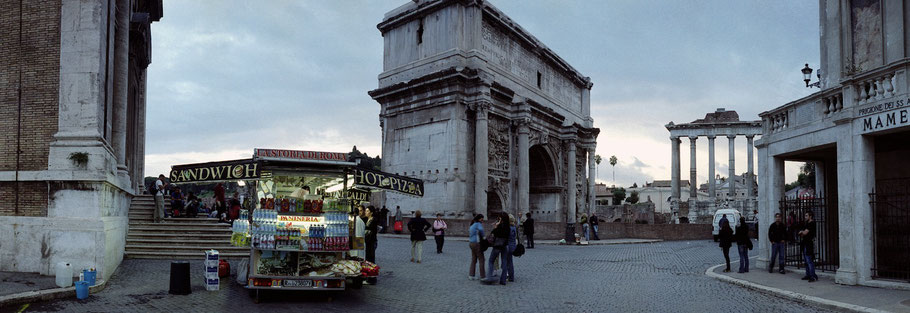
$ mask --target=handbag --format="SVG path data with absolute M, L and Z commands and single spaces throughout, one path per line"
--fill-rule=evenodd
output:
M 525 248 L 523 244 L 521 242 L 520 236 L 520 232 L 516 231 L 516 239 L 518 243 L 517 244 L 515 249 L 512 253 L 513 256 L 517 257 L 521 257 L 525 252 Z
M 393 228 L 395 232 L 402 232 L 403 228 L 402 221 L 396 221 L 394 224 L 394 228 Z

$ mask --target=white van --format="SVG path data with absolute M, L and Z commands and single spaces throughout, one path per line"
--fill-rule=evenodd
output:
M 718 209 L 714 215 L 713 224 L 713 229 L 712 233 L 715 242 L 717 242 L 720 228 L 719 222 L 724 215 L 726 215 L 734 234 L 738 225 L 741 216 L 740 212 L 734 209 Z

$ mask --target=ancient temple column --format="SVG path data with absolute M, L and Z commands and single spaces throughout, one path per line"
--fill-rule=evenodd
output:
M 475 166 L 474 181 L 474 214 L 481 214 L 488 215 L 487 208 L 488 170 L 489 162 L 488 113 L 490 105 L 488 102 L 481 102 L 475 105 L 475 137 L 474 162 Z
M 523 214 L 529 210 L 529 132 L 529 119 L 520 119 L 518 123 L 518 192 L 519 208 L 516 210 L 519 214 Z
M 673 215 L 673 219 L 678 223 L 678 214 L 680 195 L 680 142 L 679 138 L 675 136 L 670 136 L 671 144 L 671 190 L 671 211 Z
M 689 203 L 689 211 L 687 216 L 690 223 L 694 223 L 697 216 L 696 212 L 697 190 L 697 182 L 696 149 L 696 142 L 699 136 L 689 136 L 690 144 L 690 177 L 689 184 L 690 182 L 688 205 Z
M 577 209 L 576 203 L 577 191 L 576 160 L 576 144 L 575 140 L 567 140 L 567 181 L 567 208 L 566 212 L 567 220 L 566 238 L 567 242 L 572 242 L 574 238 Z
M 707 137 L 708 138 L 709 158 L 708 173 L 709 171 L 708 180 L 708 196 L 712 203 L 716 200 L 716 188 L 715 155 L 715 140 L 716 136 L 712 135 Z
M 753 211 L 756 208 L 754 204 L 755 197 L 754 190 L 753 182 L 754 174 L 753 155 L 754 145 L 753 143 L 754 135 L 747 135 L 747 169 L 746 182 L 744 185 L 747 191 L 746 192 L 747 205 L 748 211 L 747 215 L 751 218 L 755 218 Z
M 130 1 L 116 1 L 116 12 L 114 48 L 114 64 L 113 99 L 112 134 L 111 143 L 117 163 L 118 175 L 124 180 L 127 174 L 126 159 L 127 113 L 129 73 L 129 37 Z M 129 184 L 125 180 L 124 183 Z
M 735 141 L 736 135 L 728 135 L 729 153 L 729 166 L 728 177 L 729 187 L 728 192 L 729 200 L 731 201 L 735 200 Z
M 596 150 L 596 146 L 592 146 L 588 148 L 588 207 L 587 213 L 589 217 L 593 211 L 594 213 L 595 207 L 596 196 L 595 192 L 596 180 L 595 174 L 596 168 L 595 158 Z

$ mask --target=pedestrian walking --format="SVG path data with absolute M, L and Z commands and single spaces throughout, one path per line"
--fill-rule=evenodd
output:
M 475 265 L 479 266 L 480 276 L 481 280 L 485 279 L 485 269 L 484 264 L 485 260 L 483 248 L 481 246 L 481 240 L 485 240 L 484 231 L 482 223 L 484 219 L 484 214 L 477 214 L 473 219 L 470 227 L 469 228 L 469 247 L 471 251 L 471 259 L 468 280 L 475 280 Z
M 394 217 L 394 231 L 397 235 L 401 233 L 403 229 L 402 220 L 402 214 L 400 208 L 400 206 L 396 206 L 396 209 Z
M 420 210 L 417 210 L 415 214 L 415 218 L 411 219 L 407 225 L 410 232 L 411 246 L 411 262 L 421 263 L 422 259 L 422 245 L 426 238 L 425 232 L 433 227 L 426 220 L 422 218 L 422 214 Z
M 589 218 L 589 222 L 591 229 L 592 232 L 591 237 L 593 240 L 599 240 L 598 231 L 599 219 L 596 215 L 596 213 L 592 213 L 591 217 Z
M 775 213 L 775 222 L 769 226 L 768 237 L 771 244 L 771 256 L 769 264 L 768 272 L 773 273 L 775 262 L 778 259 L 779 273 L 785 274 L 785 253 L 787 238 L 787 228 L 782 219 L 782 215 L 779 213 Z
M 155 189 L 152 191 L 155 191 L 154 195 L 156 208 L 154 214 L 154 219 L 155 223 L 160 223 L 166 215 L 165 210 L 164 193 L 167 186 L 164 175 L 160 174 L 158 178 L 154 183 Z
M 486 284 L 492 284 L 496 281 L 493 275 L 494 263 L 499 259 L 505 260 L 505 255 L 508 248 L 508 241 L 510 233 L 510 229 L 509 216 L 504 213 L 498 215 L 498 219 L 491 232 L 492 242 L 492 251 L 487 266 L 487 277 L 485 281 L 482 281 Z M 502 286 L 506 284 L 506 271 L 504 266 L 500 275 L 499 282 Z
M 735 233 L 735 239 L 738 247 L 739 257 L 739 265 L 740 265 L 738 273 L 748 273 L 749 269 L 749 262 L 748 251 L 752 249 L 753 245 L 749 236 L 749 232 L 748 225 L 746 225 L 745 217 L 740 217 L 739 224 L 736 228 Z
M 531 212 L 526 212 L 526 221 L 522 224 L 524 233 L 527 239 L 527 245 L 528 249 L 534 249 L 534 233 L 535 229 L 534 220 Z
M 801 244 L 802 252 L 806 266 L 805 276 L 801 279 L 811 282 L 815 282 L 819 279 L 815 272 L 814 257 L 814 239 L 816 236 L 816 224 L 814 220 L 814 212 L 808 210 L 804 215 L 805 221 L 799 234 L 801 238 Z
M 505 255 L 502 272 L 506 273 L 507 280 L 510 282 L 514 282 L 515 279 L 513 257 L 513 254 L 517 246 L 518 226 L 518 220 L 516 220 L 512 214 L 509 214 L 510 226 L 510 231 L 507 245 L 508 249 Z
M 726 265 L 724 272 L 730 272 L 730 262 L 729 251 L 732 245 L 733 237 L 733 231 L 730 227 L 728 222 L 726 223 L 720 223 L 719 238 L 719 245 L 722 249 L 723 254 L 725 259 Z
M 437 254 L 443 253 L 443 250 L 445 232 L 447 228 L 447 224 L 442 218 L 442 213 L 437 213 L 436 219 L 433 223 L 432 227 L 434 234 L 436 245 Z
M 585 241 L 589 241 L 589 230 L 588 217 L 586 213 L 583 213 L 580 222 L 582 226 L 583 234 Z

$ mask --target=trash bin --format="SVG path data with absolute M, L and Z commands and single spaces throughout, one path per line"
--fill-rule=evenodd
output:
M 169 293 L 171 294 L 186 295 L 191 293 L 190 278 L 190 264 L 186 261 L 173 261 L 171 264 Z
M 87 298 L 89 294 L 89 283 L 85 281 L 79 281 L 75 282 L 75 287 L 77 299 L 78 299 L 82 300 Z

